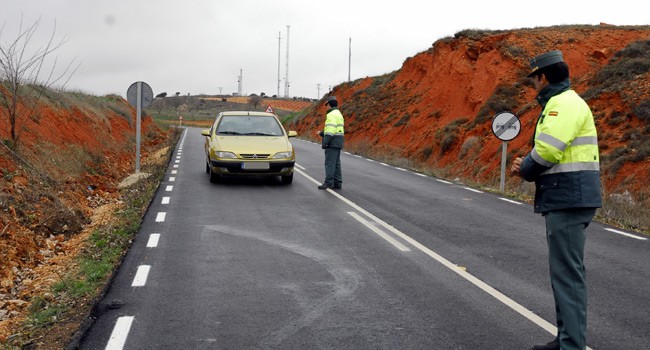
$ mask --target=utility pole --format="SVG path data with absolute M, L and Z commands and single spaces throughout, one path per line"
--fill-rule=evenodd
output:
M 321 85 L 319 82 L 317 85 L 317 99 L 320 99 L 320 91 Z
M 286 72 L 285 79 L 285 98 L 289 98 L 289 85 L 290 87 L 289 80 L 289 45 L 290 31 L 290 27 L 291 26 L 287 25 L 287 36 L 286 57 Z
M 280 97 L 280 85 L 281 81 L 280 76 L 280 70 L 281 50 L 281 32 L 279 32 L 278 41 L 278 61 L 277 80 L 277 92 L 276 96 L 279 97 Z
M 350 82 L 351 78 L 351 36 L 349 39 L 349 59 L 348 76 L 348 82 Z
M 222 91 L 223 87 L 218 87 L 219 91 L 219 95 L 222 95 Z

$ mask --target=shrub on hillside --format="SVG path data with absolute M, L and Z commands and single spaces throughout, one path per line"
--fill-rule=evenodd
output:
M 650 72 L 650 40 L 634 42 L 615 54 L 608 64 L 595 75 L 591 82 L 594 86 L 585 93 L 585 98 L 589 99 L 597 97 L 601 92 L 620 92 L 625 86 L 629 82 L 640 75 Z
M 440 144 L 440 155 L 443 155 L 449 151 L 458 138 L 459 129 L 461 125 L 467 123 L 469 120 L 466 118 L 461 118 L 453 121 L 441 129 L 438 129 L 435 134 L 435 138 Z
M 501 84 L 497 86 L 493 93 L 481 107 L 476 117 L 469 127 L 470 129 L 489 120 L 491 118 L 497 113 L 505 111 L 511 111 L 515 109 L 519 103 L 519 93 L 518 84 L 510 85 Z
M 649 124 L 650 124 L 650 99 L 645 99 L 647 100 L 644 100 L 633 109 L 634 114 L 640 119 L 644 121 Z

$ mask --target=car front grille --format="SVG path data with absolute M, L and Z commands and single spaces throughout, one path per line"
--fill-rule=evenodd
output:
M 270 154 L 240 154 L 241 158 L 248 159 L 265 159 L 269 158 Z

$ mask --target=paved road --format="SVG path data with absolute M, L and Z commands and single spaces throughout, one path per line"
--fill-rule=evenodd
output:
M 531 205 L 507 201 L 494 194 L 485 193 L 349 154 L 342 155 L 344 189 L 320 191 L 316 187 L 323 177 L 323 155 L 319 145 L 295 139 L 298 169 L 292 185 L 283 186 L 278 179 L 229 179 L 219 184 L 211 184 L 205 171 L 200 129 L 190 128 L 185 131 L 165 177 L 124 262 L 102 304 L 97 318 L 81 345 L 82 349 L 523 349 L 552 338 L 554 310 L 549 282 L 543 218 L 532 213 Z M 594 222 L 589 228 L 586 256 L 589 288 L 589 346 L 595 349 L 650 349 L 650 292 L 649 242 L 638 235 L 627 236 L 606 230 L 605 226 Z

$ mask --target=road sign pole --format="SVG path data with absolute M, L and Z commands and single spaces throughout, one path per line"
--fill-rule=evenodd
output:
M 136 147 L 135 172 L 136 174 L 140 172 L 140 157 L 141 135 L 141 129 L 142 109 L 148 107 L 151 103 L 153 99 L 153 92 L 151 88 L 146 82 L 139 81 L 130 85 L 127 91 L 127 99 L 131 106 L 136 107 Z
M 136 123 L 136 151 L 135 168 L 135 172 L 137 175 L 140 171 L 140 159 L 141 125 L 141 121 L 142 99 L 142 82 L 137 82 L 137 105 L 136 110 L 137 108 Z
M 505 142 L 502 142 L 502 147 L 501 168 L 500 187 L 500 191 L 503 192 L 505 191 L 505 182 L 506 168 L 507 148 L 507 141 L 503 141 Z
M 502 154 L 501 161 L 500 184 L 500 191 L 504 193 L 505 189 L 506 163 L 507 157 L 507 142 L 517 137 L 521 129 L 521 124 L 517 116 L 509 112 L 503 112 L 498 114 L 493 118 L 492 125 L 492 130 L 496 137 L 502 141 Z

